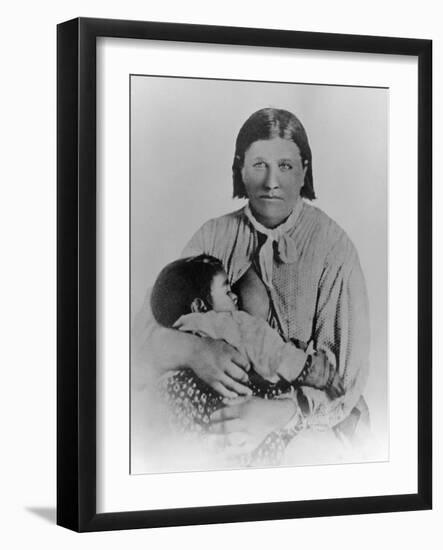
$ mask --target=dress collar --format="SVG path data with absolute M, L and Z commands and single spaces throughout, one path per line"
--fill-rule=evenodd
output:
M 300 197 L 290 215 L 285 222 L 275 228 L 271 229 L 265 227 L 255 218 L 250 208 L 249 203 L 244 207 L 244 213 L 247 219 L 256 232 L 265 236 L 266 240 L 259 250 L 259 262 L 262 280 L 270 290 L 273 288 L 272 277 L 274 260 L 276 259 L 283 263 L 294 263 L 298 258 L 298 253 L 295 243 L 290 234 L 295 227 L 303 207 L 303 201 Z

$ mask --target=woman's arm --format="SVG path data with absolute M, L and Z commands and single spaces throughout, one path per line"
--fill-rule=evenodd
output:
M 202 338 L 176 330 L 162 327 L 154 321 L 150 308 L 149 291 L 144 304 L 134 322 L 133 329 L 133 346 L 134 374 L 136 386 L 148 382 L 154 371 L 159 374 L 185 366 L 192 368 L 196 375 L 224 397 L 233 398 L 239 395 L 250 395 L 250 389 L 242 383 L 248 381 L 246 372 L 250 366 L 238 351 L 224 342 L 207 338 Z
M 325 391 L 304 387 L 303 391 L 310 404 L 313 423 L 333 427 L 346 418 L 360 399 L 367 379 L 369 367 L 369 316 L 366 286 L 358 257 L 354 247 L 347 237 L 344 235 L 329 252 L 319 284 L 313 334 L 314 346 L 319 356 L 314 355 L 313 360 L 324 361 L 326 357 L 332 369 L 342 382 L 344 394 L 332 400 Z

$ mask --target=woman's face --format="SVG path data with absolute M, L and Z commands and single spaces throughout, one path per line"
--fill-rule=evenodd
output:
M 300 191 L 303 186 L 307 167 L 303 167 L 302 161 L 299 149 L 295 143 L 281 138 L 272 138 L 274 139 L 256 141 L 247 149 L 241 174 L 251 208 L 258 221 L 266 227 L 272 228 L 282 223 L 291 213 L 300 195 Z

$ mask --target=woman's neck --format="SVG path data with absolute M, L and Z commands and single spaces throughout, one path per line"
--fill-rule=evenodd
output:
M 286 217 L 282 219 L 283 218 L 276 218 L 264 217 L 259 214 L 255 212 L 251 205 L 250 204 L 250 208 L 253 215 L 256 220 L 262 225 L 268 229 L 274 229 L 285 222 L 288 219 L 292 212 Z
M 292 214 L 295 208 L 297 208 L 298 202 L 303 199 L 300 198 L 294 207 L 287 216 L 280 218 L 276 217 L 276 218 L 260 216 L 252 207 L 251 203 L 249 203 L 249 207 L 254 218 L 262 225 L 266 228 L 270 230 L 276 229 L 276 228 L 285 223 Z

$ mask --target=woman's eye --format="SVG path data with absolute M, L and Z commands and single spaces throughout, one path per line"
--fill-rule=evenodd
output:
M 265 162 L 261 161 L 258 161 L 253 164 L 254 169 L 255 168 L 257 168 L 261 169 L 266 168 L 266 166 Z
M 279 168 L 283 171 L 287 171 L 292 169 L 293 168 L 291 163 L 287 162 L 282 162 L 279 164 Z

